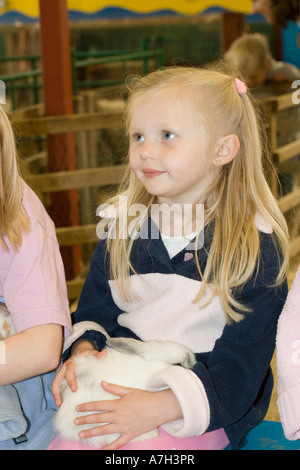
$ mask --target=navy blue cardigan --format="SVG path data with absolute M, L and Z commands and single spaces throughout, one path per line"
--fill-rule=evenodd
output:
M 207 431 L 224 428 L 233 449 L 241 448 L 249 431 L 263 420 L 268 408 L 273 387 L 273 380 L 270 364 L 274 352 L 277 323 L 287 295 L 287 283 L 274 287 L 279 268 L 279 258 L 277 244 L 272 234 L 260 232 L 261 252 L 259 267 L 252 279 L 241 289 L 233 294 L 251 309 L 251 313 L 246 313 L 242 321 L 229 324 L 224 321 L 221 331 L 211 338 L 212 346 L 209 350 L 203 350 L 200 340 L 198 348 L 194 342 L 192 348 L 196 354 L 197 362 L 193 370 L 204 386 L 210 409 L 210 420 Z M 140 338 L 134 327 L 134 315 L 131 320 L 130 308 L 126 311 L 118 304 L 109 273 L 109 255 L 106 250 L 106 244 L 103 239 L 98 244 L 91 261 L 91 265 L 79 301 L 77 310 L 74 314 L 74 323 L 90 321 L 99 324 L 112 336 L 116 337 L 120 336 Z M 133 265 L 138 274 L 145 277 L 151 284 L 151 274 L 160 275 L 162 282 L 181 279 L 184 285 L 188 282 L 201 281 L 193 256 L 186 257 L 189 247 L 170 259 L 159 233 L 156 239 L 135 239 L 131 258 Z M 204 270 L 212 235 L 211 230 L 205 230 L 204 245 L 198 252 L 202 270 Z M 81 337 L 97 342 L 100 351 L 105 345 L 105 336 L 95 330 L 88 330 Z M 163 323 L 157 325 L 158 340 L 162 328 L 165 332 L 169 328 Z M 64 353 L 64 361 L 70 356 L 70 349 Z M 205 339 L 205 333 L 199 329 L 203 337 Z M 165 311 L 160 311 L 161 319 Z

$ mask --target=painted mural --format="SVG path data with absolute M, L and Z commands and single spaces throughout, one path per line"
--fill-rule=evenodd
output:
M 138 16 L 179 15 L 177 14 L 190 15 L 215 11 L 227 10 L 249 14 L 251 12 L 251 0 L 150 0 L 141 0 L 137 2 L 136 0 L 113 0 L 113 2 L 105 0 L 67 0 L 67 4 L 69 11 L 70 19 L 89 19 L 114 18 Z M 39 14 L 39 0 L 0 0 L 0 22 L 20 21 L 24 20 L 33 21 L 37 21 Z

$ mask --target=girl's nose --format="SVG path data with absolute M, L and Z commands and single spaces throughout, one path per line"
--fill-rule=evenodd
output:
M 144 142 L 141 148 L 140 149 L 140 156 L 143 160 L 156 158 L 155 157 L 156 153 L 155 146 L 152 142 L 152 144 L 149 142 Z

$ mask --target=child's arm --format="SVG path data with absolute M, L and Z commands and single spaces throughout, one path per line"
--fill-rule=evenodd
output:
M 59 366 L 63 340 L 63 329 L 61 325 L 55 324 L 47 324 L 39 326 L 32 327 L 25 330 L 4 340 L 6 356 L 6 364 L 0 366 L 0 385 L 5 385 L 27 379 L 27 378 L 42 374 L 54 369 Z

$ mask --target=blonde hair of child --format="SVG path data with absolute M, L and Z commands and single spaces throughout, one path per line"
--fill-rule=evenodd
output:
M 255 224 L 255 216 L 258 212 L 271 227 L 282 251 L 283 259 L 277 281 L 279 285 L 287 273 L 289 243 L 286 223 L 271 192 L 264 175 L 262 160 L 266 157 L 266 137 L 262 131 L 264 126 L 259 124 L 249 94 L 240 95 L 237 90 L 234 76 L 215 70 L 179 67 L 171 67 L 164 70 L 156 71 L 129 84 L 130 92 L 125 116 L 128 128 L 136 99 L 141 96 L 150 98 L 156 93 L 162 93 L 170 87 L 186 87 L 194 89 L 192 105 L 198 106 L 200 119 L 206 128 L 213 147 L 219 137 L 235 133 L 240 141 L 240 149 L 233 161 L 221 168 L 217 179 L 208 191 L 207 200 L 211 202 L 205 206 L 205 222 L 207 226 L 214 221 L 214 234 L 204 273 L 202 272 L 196 255 L 198 268 L 203 280 L 196 302 L 201 299 L 207 286 L 213 289 L 213 294 L 220 296 L 228 321 L 239 321 L 243 316 L 235 310 L 248 311 L 247 307 L 236 301 L 231 293 L 232 288 L 241 288 L 253 275 L 258 267 L 260 251 L 259 232 Z M 128 300 L 133 294 L 130 285 L 130 270 L 135 271 L 130 259 L 134 239 L 125 235 L 131 221 L 130 217 L 120 209 L 119 217 L 113 222 L 110 229 L 116 236 L 107 239 L 107 246 L 110 253 L 111 277 L 116 280 L 122 297 Z M 132 204 L 144 204 L 145 210 L 139 217 L 140 226 L 148 218 L 151 205 L 156 202 L 156 198 L 148 193 L 129 167 L 118 195 L 108 202 L 116 205 L 120 195 L 126 196 L 128 207 Z
M 250 84 L 255 83 L 256 78 L 263 74 L 266 78 L 266 75 L 271 66 L 273 60 L 267 39 L 264 35 L 257 33 L 252 34 L 244 34 L 233 42 L 228 50 L 224 55 L 224 61 L 229 65 L 240 71 L 246 81 Z
M 22 245 L 22 234 L 29 230 L 29 219 L 22 205 L 22 190 L 15 144 L 15 140 L 11 124 L 4 110 L 0 106 L 0 214 L 1 228 L 0 237 L 1 245 L 4 250 L 8 250 L 7 239 L 15 251 Z

